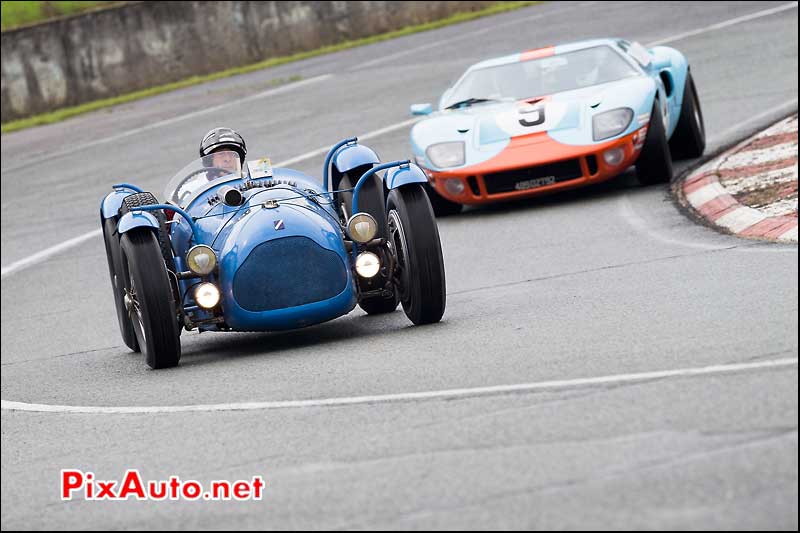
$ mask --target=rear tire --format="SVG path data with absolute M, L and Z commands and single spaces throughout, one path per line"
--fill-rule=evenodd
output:
M 123 275 L 122 254 L 119 237 L 116 235 L 117 219 L 114 217 L 106 219 L 103 223 L 103 232 L 109 270 L 117 317 L 121 335 L 124 343 L 134 352 L 139 352 L 140 350 L 131 321 L 124 303 L 125 287 L 125 280 Z
M 150 229 L 134 229 L 124 234 L 121 239 L 122 256 L 125 268 L 125 288 L 131 303 L 128 312 L 138 343 L 145 356 L 145 362 L 154 369 L 176 366 L 180 358 L 180 345 L 176 306 L 171 285 L 157 239 Z
M 454 215 L 461 213 L 464 204 L 453 202 L 443 197 L 429 184 L 426 184 L 423 186 L 431 204 L 433 211 L 436 217 L 442 217 Z
M 689 71 L 685 84 L 682 107 L 676 128 L 669 142 L 673 157 L 677 159 L 697 158 L 703 154 L 706 143 L 704 123 L 702 112 L 693 79 Z
M 669 182 L 673 176 L 673 165 L 659 106 L 656 99 L 652 109 L 647 135 L 641 154 L 635 164 L 639 182 L 644 185 Z
M 420 184 L 409 184 L 390 191 L 387 204 L 390 241 L 397 257 L 399 279 L 397 284 L 400 299 L 407 317 L 416 325 L 432 323 L 440 321 L 445 310 L 446 298 L 445 272 L 440 241 L 435 218 L 428 196 Z

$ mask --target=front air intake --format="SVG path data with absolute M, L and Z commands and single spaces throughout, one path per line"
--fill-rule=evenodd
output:
M 347 271 L 344 263 L 338 254 L 322 247 L 307 237 L 293 236 L 268 241 L 256 246 L 239 268 L 234 277 L 233 284 L 233 295 L 239 306 L 248 311 L 259 312 L 298 306 L 333 298 L 342 292 L 347 284 Z

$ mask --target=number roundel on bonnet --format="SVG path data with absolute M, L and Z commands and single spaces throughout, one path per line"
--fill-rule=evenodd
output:
M 199 153 L 201 157 L 205 157 L 217 149 L 222 147 L 229 148 L 238 153 L 242 162 L 244 162 L 246 154 L 246 145 L 244 140 L 240 134 L 229 128 L 219 127 L 211 130 L 204 136 L 200 144 Z

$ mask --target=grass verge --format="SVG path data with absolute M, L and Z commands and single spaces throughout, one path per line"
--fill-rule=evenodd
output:
M 484 9 L 470 12 L 458 13 L 437 21 L 405 27 L 394 31 L 326 46 L 314 50 L 296 53 L 291 55 L 272 58 L 253 64 L 229 69 L 207 75 L 195 76 L 174 82 L 114 97 L 94 101 L 83 104 L 4 123 L 0 127 L 0 132 L 7 133 L 35 126 L 58 122 L 77 115 L 128 102 L 201 83 L 281 65 L 343 50 L 375 43 L 468 21 L 483 17 L 502 13 L 540 3 L 539 1 L 503 1 Z M 299 77 L 276 80 L 281 83 L 296 81 Z
M 41 22 L 97 9 L 110 7 L 125 2 L 105 1 L 3 1 L 0 5 L 1 18 L 0 27 L 3 31 Z

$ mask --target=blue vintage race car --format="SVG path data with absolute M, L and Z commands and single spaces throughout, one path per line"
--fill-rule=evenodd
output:
M 674 48 L 659 46 L 649 48 L 621 39 L 599 39 L 537 49 L 484 61 L 470 67 L 441 97 L 436 113 L 430 104 L 412 105 L 412 114 L 431 115 L 414 126 L 409 137 L 416 162 L 427 171 L 430 181 L 429 194 L 438 215 L 459 212 L 463 204 L 479 204 L 537 195 L 598 183 L 615 177 L 634 164 L 640 181 L 646 184 L 671 180 L 673 158 L 699 157 L 705 148 L 705 133 L 700 103 L 686 57 Z
M 445 309 L 445 274 L 439 237 L 433 211 L 422 185 L 428 181 L 420 168 L 406 160 L 381 164 L 375 152 L 351 138 L 334 145 L 326 157 L 322 184 L 295 170 L 272 167 L 268 158 L 249 162 L 243 169 L 235 152 L 235 164 L 224 168 L 214 166 L 212 154 L 192 162 L 170 179 L 163 201 L 131 184 L 117 184 L 101 203 L 101 219 L 117 315 L 124 343 L 134 351 L 143 351 L 147 365 L 158 369 L 179 364 L 181 329 L 207 331 L 271 331 L 293 329 L 327 321 L 348 313 L 358 304 L 369 314 L 394 312 L 399 302 L 414 325 L 440 321 Z

